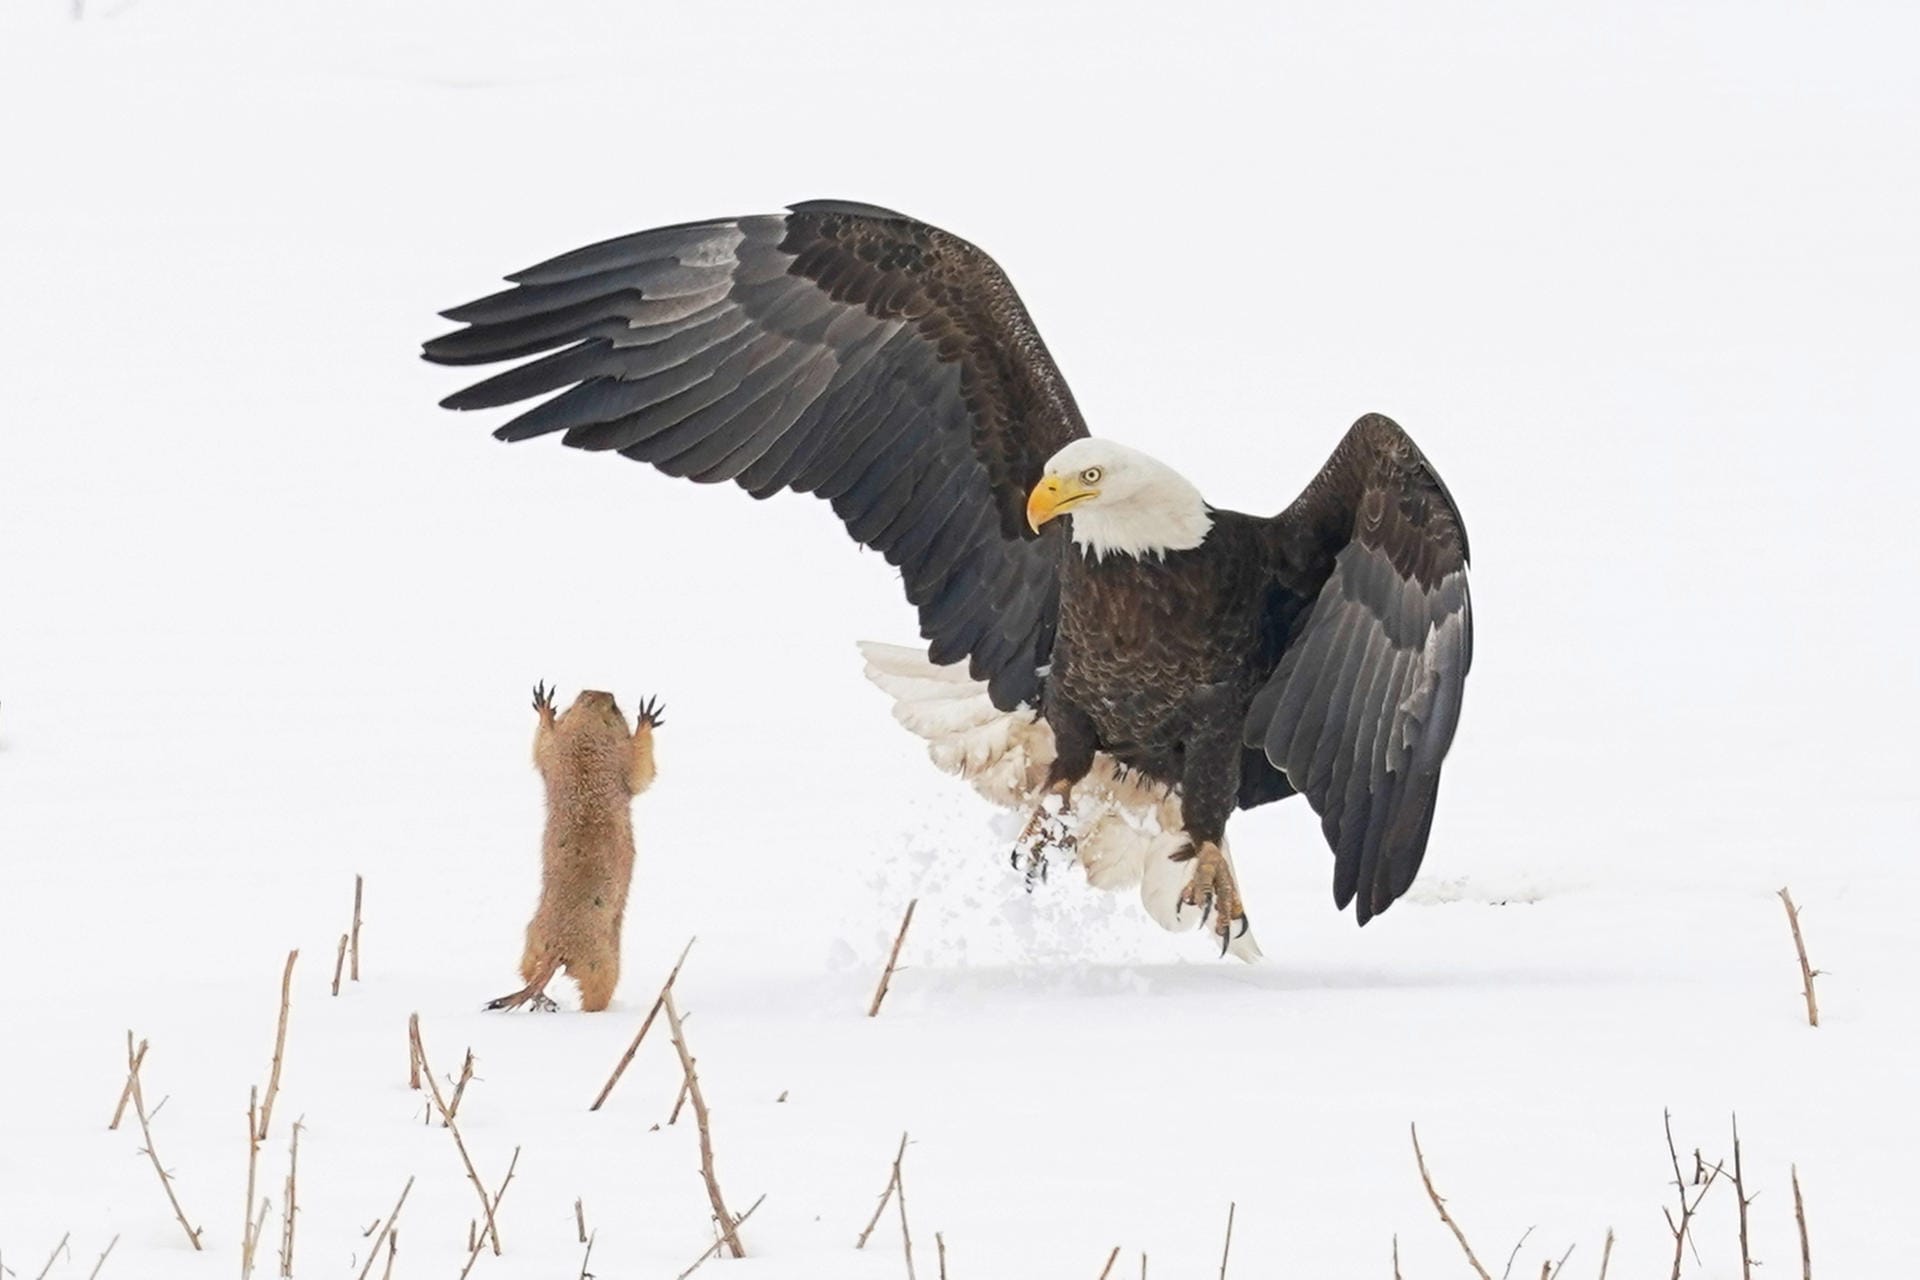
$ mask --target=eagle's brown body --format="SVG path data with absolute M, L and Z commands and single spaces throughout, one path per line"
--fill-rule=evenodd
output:
M 1199 546 L 1144 559 L 1125 555 L 1093 556 L 1076 543 L 1063 542 L 1059 625 L 1044 706 L 1059 747 L 1056 777 L 1076 780 L 1089 769 L 1096 751 L 1108 752 L 1119 764 L 1181 791 L 1187 831 L 1196 842 L 1219 844 L 1233 808 L 1291 795 L 1292 787 L 1241 741 L 1246 708 L 1273 671 L 1301 600 L 1272 581 L 1266 565 L 1264 522 L 1235 512 L 1214 511 L 1212 530 Z

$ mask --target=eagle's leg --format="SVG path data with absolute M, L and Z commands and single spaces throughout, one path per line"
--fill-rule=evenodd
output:
M 1203 923 L 1210 914 L 1224 954 L 1235 937 L 1246 933 L 1248 924 L 1236 882 L 1222 847 L 1227 819 L 1233 811 L 1238 797 L 1242 756 L 1238 732 L 1242 712 L 1238 687 L 1230 682 L 1202 686 L 1189 698 L 1189 711 L 1198 730 L 1184 741 L 1182 804 L 1189 845 L 1175 860 L 1192 860 L 1195 869 L 1180 897 L 1180 905 L 1200 908 Z
M 1073 818 L 1071 789 L 1091 771 L 1097 744 L 1097 734 L 1090 717 L 1050 686 L 1046 696 L 1046 716 L 1055 736 L 1056 752 L 1043 793 L 1012 851 L 1011 864 L 1019 870 L 1024 862 L 1026 887 L 1030 893 L 1036 881 L 1046 880 L 1049 852 L 1055 849 L 1071 852 L 1077 843 L 1077 830 Z
M 1062 780 L 1049 785 L 1016 841 L 1010 861 L 1016 871 L 1024 866 L 1025 886 L 1030 893 L 1036 882 L 1045 882 L 1048 874 L 1048 854 L 1055 849 L 1071 852 L 1077 844 L 1077 833 L 1071 802 L 1072 783 Z
M 1212 915 L 1215 931 L 1221 938 L 1223 953 L 1233 938 L 1246 932 L 1248 925 L 1236 882 L 1221 846 L 1215 841 L 1203 841 L 1176 856 L 1176 860 L 1193 860 L 1195 868 L 1179 900 L 1182 905 L 1201 909 L 1203 923 Z

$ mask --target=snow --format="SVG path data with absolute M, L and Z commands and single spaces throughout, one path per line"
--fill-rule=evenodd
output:
M 229 1275 L 238 1265 L 246 1090 L 266 1080 L 284 954 L 298 947 L 285 1073 L 260 1176 L 277 1214 L 288 1125 L 303 1116 L 298 1274 L 358 1274 L 368 1226 L 413 1174 L 394 1275 L 457 1274 L 476 1201 L 452 1143 L 405 1085 L 404 1023 L 417 1010 L 436 1070 L 479 1060 L 459 1121 L 490 1184 L 523 1152 L 481 1275 L 576 1275 L 573 1199 L 584 1198 L 599 1277 L 675 1277 L 711 1239 L 691 1122 L 667 1126 L 680 1072 L 658 1028 L 602 1113 L 586 1110 L 688 936 L 699 935 L 678 988 L 712 1117 L 719 1176 L 752 1255 L 701 1274 L 834 1279 L 904 1275 L 895 1222 L 854 1252 L 902 1130 L 917 1272 L 988 1278 L 1114 1275 L 1216 1275 L 1228 1202 L 1236 1203 L 1230 1275 L 1388 1276 L 1468 1274 L 1419 1182 L 1407 1126 L 1483 1262 L 1528 1276 L 1575 1244 L 1567 1275 L 1594 1276 L 1611 1225 L 1613 1276 L 1668 1275 L 1666 1108 L 1684 1159 L 1725 1156 L 1736 1110 L 1762 1274 L 1797 1274 L 1788 1165 L 1798 1164 L 1819 1276 L 1890 1275 L 1913 1254 L 1915 847 L 1914 369 L 1920 181 L 1915 15 L 1889 6 L 1297 7 L 666 5 L 163 0 L 19 0 L 0 11 L 1 341 L 10 375 L 0 446 L 0 1079 L 0 1261 L 16 1275 L 82 1277 L 117 1233 L 103 1278 Z M 1290 498 L 1360 412 L 1393 413 L 1443 470 L 1473 533 L 1478 656 L 1424 875 L 1407 901 L 1363 931 L 1329 906 L 1330 858 L 1298 802 L 1238 817 L 1233 848 L 1268 961 L 1239 967 L 1064 875 L 1026 897 L 989 809 L 932 768 L 862 676 L 855 639 L 909 640 L 913 621 L 882 560 L 852 550 L 823 504 L 704 490 L 616 460 L 487 440 L 494 418 L 435 409 L 460 376 L 414 359 L 438 309 L 486 292 L 500 274 L 605 234 L 825 195 L 878 201 L 939 222 L 989 248 L 1015 279 L 1096 429 L 1174 463 L 1216 504 L 1269 511 Z M 534 680 L 665 698 L 659 782 L 634 810 L 640 853 L 621 993 L 609 1015 L 485 1016 L 480 1002 L 509 989 L 536 883 L 541 797 L 528 760 Z M 107 1132 L 130 1027 L 143 1038 L 157 1144 L 208 1252 L 191 1252 L 131 1131 Z M 1731 1192 L 1712 1190 L 1686 1275 L 1739 1275 Z M 326 994 L 357 871 L 368 880 L 362 983 Z M 1801 901 L 1824 1017 L 1808 1029 L 1778 887 Z M 919 906 L 881 1016 L 864 1014 L 902 910 Z

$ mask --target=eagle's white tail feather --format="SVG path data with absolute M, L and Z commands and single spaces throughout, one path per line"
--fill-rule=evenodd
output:
M 1051 726 L 1026 705 L 1005 713 L 992 705 L 984 683 L 970 678 L 964 663 L 936 667 L 919 649 L 861 641 L 868 679 L 894 699 L 894 718 L 929 744 L 929 754 L 937 766 L 969 781 L 988 801 L 1020 811 L 1037 804 L 1056 751 Z M 1172 860 L 1186 845 L 1178 796 L 1118 768 L 1103 752 L 1087 777 L 1073 789 L 1078 835 L 1076 854 L 1092 886 L 1115 891 L 1138 885 L 1149 916 L 1172 932 L 1197 926 L 1199 912 L 1174 910 L 1191 873 L 1190 864 Z M 1261 954 L 1250 933 L 1229 943 L 1229 953 L 1249 962 Z

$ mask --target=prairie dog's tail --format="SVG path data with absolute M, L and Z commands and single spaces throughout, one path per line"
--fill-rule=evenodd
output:
M 963 662 L 939 667 L 917 648 L 861 641 L 866 676 L 894 700 L 894 718 L 928 743 L 934 764 L 969 781 L 989 802 L 1022 812 L 1039 801 L 1056 750 L 1052 730 L 1044 718 L 1024 704 L 1010 713 L 998 710 L 991 701 L 985 683 L 971 679 Z M 1091 885 L 1112 891 L 1138 886 L 1148 914 L 1169 931 L 1184 931 L 1198 925 L 1199 911 L 1176 911 L 1179 895 L 1192 873 L 1190 864 L 1172 859 L 1187 846 L 1178 795 L 1120 770 L 1110 756 L 1100 752 L 1090 773 L 1072 792 L 1078 824 L 1076 853 Z M 1249 962 L 1262 955 L 1250 932 L 1229 943 L 1229 953 Z

